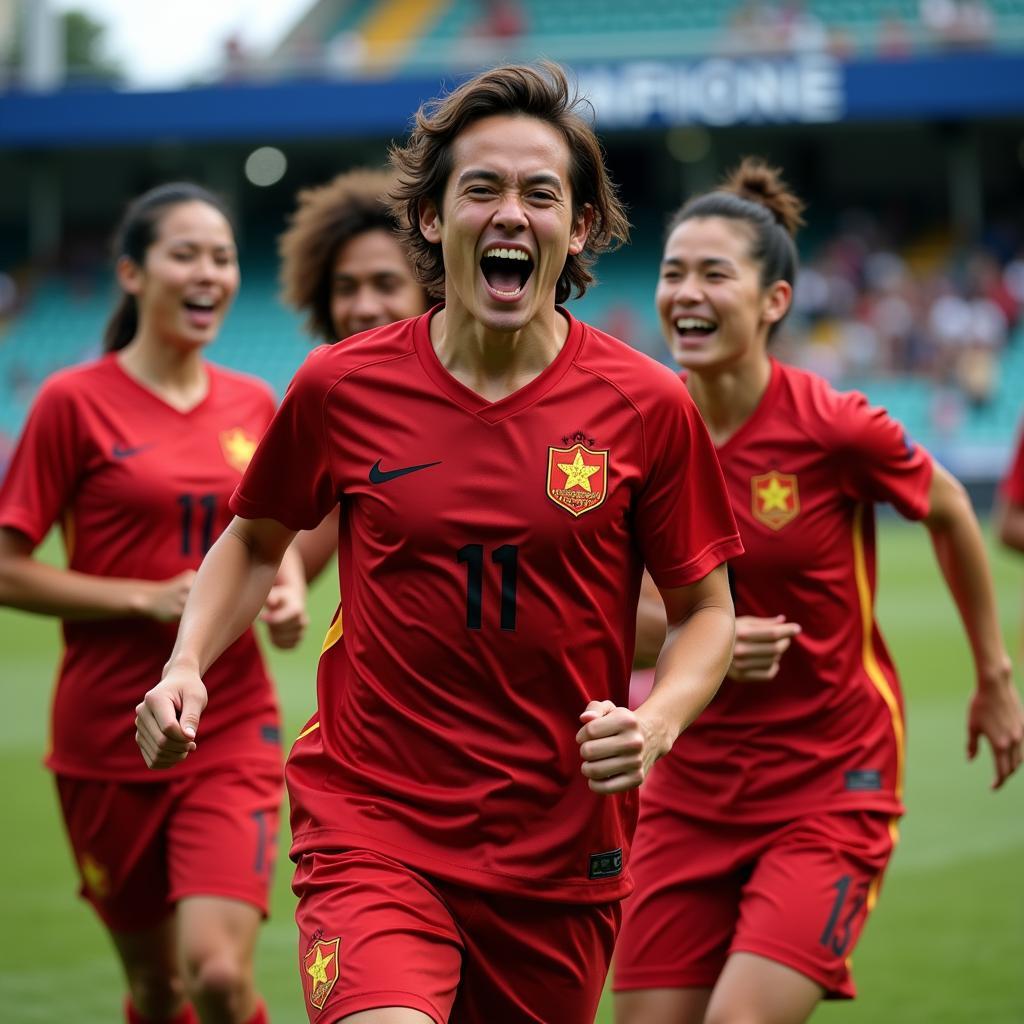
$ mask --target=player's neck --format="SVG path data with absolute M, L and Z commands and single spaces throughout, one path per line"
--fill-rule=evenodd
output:
M 715 445 L 722 446 L 743 426 L 754 412 L 763 397 L 771 378 L 771 364 L 766 354 L 755 360 L 749 360 L 718 370 L 691 371 L 687 377 L 688 389 L 698 408 Z
M 186 412 L 202 402 L 209 390 L 209 380 L 202 355 L 202 350 L 198 348 L 184 349 L 152 339 L 140 333 L 132 342 L 118 353 L 118 362 L 125 371 L 143 385 L 179 411 Z
M 545 370 L 559 354 L 568 336 L 568 321 L 552 307 L 549 315 L 534 318 L 519 331 L 511 332 L 490 331 L 480 322 L 458 307 L 447 306 L 432 317 L 430 324 L 431 343 L 442 365 L 453 377 L 488 401 L 495 402 L 509 396 L 528 384 Z

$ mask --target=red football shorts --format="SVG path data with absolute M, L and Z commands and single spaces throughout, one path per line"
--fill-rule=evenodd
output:
M 849 960 L 877 894 L 895 839 L 895 818 L 872 812 L 837 813 L 803 818 L 783 826 L 709 822 L 683 818 L 676 813 L 647 808 L 642 815 L 630 861 L 637 888 L 624 903 L 623 925 L 615 955 L 614 988 L 618 991 L 657 988 L 712 988 L 732 952 L 752 953 L 789 966 L 820 984 L 829 998 L 854 998 L 855 992 Z
M 264 763 L 246 769 L 225 765 L 168 782 L 124 783 L 57 776 L 56 781 L 66 827 L 82 880 L 81 895 L 91 903 L 110 930 L 128 932 L 151 928 L 167 917 L 180 899 L 192 896 L 218 896 L 250 903 L 266 915 L 283 787 L 283 770 Z
M 308 1016 L 312 1024 L 331 1024 L 355 1012 L 389 1006 L 412 1007 L 439 1024 L 592 1024 L 602 992 L 620 918 L 619 902 L 592 905 L 562 904 L 467 889 L 422 874 L 390 858 L 363 849 L 306 853 L 300 858 L 293 885 L 298 898 L 299 968 Z

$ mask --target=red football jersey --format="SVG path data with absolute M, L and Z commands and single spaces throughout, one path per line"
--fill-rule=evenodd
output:
M 874 503 L 890 502 L 908 519 L 926 515 L 933 463 L 927 452 L 908 441 L 902 427 L 858 393 L 839 394 L 820 378 L 773 361 L 769 387 L 752 416 L 718 451 L 746 552 L 729 564 L 737 615 L 768 617 L 780 614 L 802 626 L 771 682 L 737 682 L 726 679 L 713 701 L 656 767 L 644 790 L 644 799 L 674 807 L 684 814 L 714 819 L 774 822 L 824 810 L 859 809 L 900 813 L 904 746 L 903 705 L 897 675 L 874 618 L 875 568 Z
M 484 889 L 580 903 L 618 898 L 631 888 L 625 863 L 636 814 L 636 794 L 602 797 L 588 790 L 575 738 L 580 714 L 593 698 L 625 704 L 634 643 L 636 602 L 644 563 L 664 588 L 692 584 L 741 549 L 713 448 L 693 404 L 674 374 L 623 344 L 569 317 L 568 338 L 555 360 L 532 382 L 503 400 L 490 404 L 443 369 L 430 342 L 428 314 L 316 350 L 299 371 L 231 503 L 239 516 L 273 518 L 295 529 L 313 527 L 341 500 L 339 557 L 343 614 L 329 632 L 318 673 L 319 717 L 297 742 L 289 759 L 288 776 L 293 812 L 294 856 L 314 848 L 357 846 L 394 856 L 414 868 Z
M 1014 458 L 1010 468 L 1001 485 L 1001 492 L 1010 503 L 1017 505 L 1024 505 L 1024 424 L 1022 424 Z
M 190 413 L 179 412 L 126 373 L 112 354 L 90 364 L 60 372 L 46 381 L 34 404 L 0 492 L 0 525 L 17 529 L 37 544 L 60 519 L 71 570 L 99 576 L 161 580 L 198 567 L 206 550 L 231 520 L 228 500 L 274 410 L 274 398 L 262 382 L 208 365 L 209 393 Z M 176 637 L 177 624 L 135 618 L 63 622 L 65 646 L 53 707 L 51 749 L 46 763 L 57 772 L 82 777 L 152 780 L 135 743 L 134 707 L 158 680 Z M 251 630 L 230 647 L 204 677 L 214 701 L 201 723 L 199 751 L 172 770 L 176 774 L 190 773 L 212 763 L 244 757 L 280 761 L 279 730 L 275 698 Z

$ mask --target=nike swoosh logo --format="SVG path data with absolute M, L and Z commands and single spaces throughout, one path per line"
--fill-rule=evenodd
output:
M 376 484 L 384 483 L 399 477 L 425 469 L 440 464 L 440 460 L 434 462 L 397 469 L 389 471 L 384 471 L 380 469 L 380 458 L 372 467 L 369 472 L 369 479 L 371 483 Z
M 127 446 L 115 444 L 112 450 L 113 457 L 119 459 L 129 458 L 153 447 L 155 443 L 148 443 L 143 445 L 133 446 Z

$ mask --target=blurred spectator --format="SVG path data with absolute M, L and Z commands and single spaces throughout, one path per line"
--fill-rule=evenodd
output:
M 996 250 L 987 244 L 961 248 L 945 235 L 934 232 L 908 247 L 883 232 L 901 221 L 898 212 L 882 221 L 859 210 L 842 213 L 837 229 L 803 260 L 794 299 L 791 328 L 779 355 L 822 375 L 841 386 L 857 385 L 868 377 L 910 375 L 925 378 L 941 389 L 932 411 L 936 431 L 954 431 L 969 407 L 984 407 L 995 395 L 1000 357 L 1024 308 L 1024 255 L 1018 235 L 997 251 L 1019 253 L 1003 266 Z
M 515 40 L 523 34 L 526 28 L 526 17 L 525 12 L 519 0 L 479 0 L 480 16 L 471 29 L 472 36 L 501 41 Z
M 778 18 L 782 49 L 789 52 L 818 52 L 827 49 L 829 37 L 825 24 L 819 17 L 808 10 L 802 0 L 792 0 L 780 7 Z
M 973 48 L 986 47 L 992 43 L 994 24 L 992 12 L 986 0 L 920 0 L 919 17 L 922 25 L 938 45 L 953 48 Z
M 231 33 L 225 39 L 223 43 L 222 61 L 223 71 L 223 82 L 236 82 L 241 81 L 248 77 L 250 69 L 249 58 L 239 33 Z
M 888 10 L 883 15 L 879 22 L 877 47 L 879 56 L 884 58 L 899 59 L 907 57 L 911 54 L 913 47 L 908 27 L 895 10 Z
M 362 34 L 355 30 L 338 33 L 329 43 L 325 56 L 326 70 L 330 73 L 344 75 L 359 71 L 364 68 L 367 58 L 367 49 L 366 42 Z
M 757 0 L 746 0 L 746 2 L 738 5 L 730 16 L 725 43 L 725 50 L 743 53 L 766 53 L 778 50 L 780 43 L 780 13 L 776 4 Z

